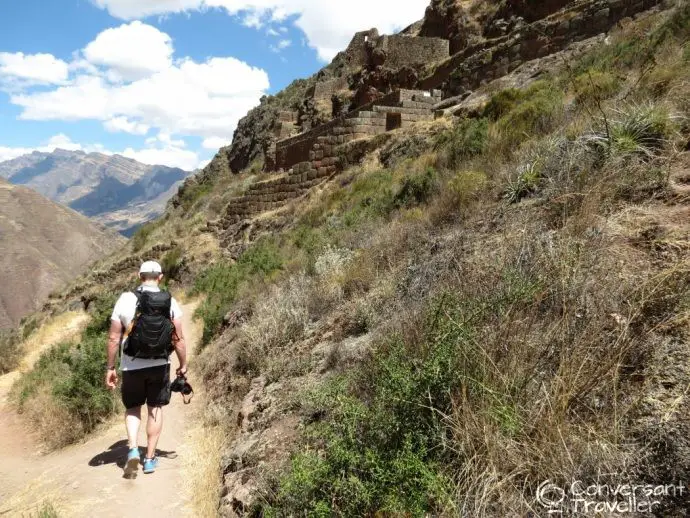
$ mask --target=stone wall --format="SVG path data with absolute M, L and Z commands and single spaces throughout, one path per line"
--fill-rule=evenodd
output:
M 354 140 L 382 133 L 391 128 L 391 114 L 400 114 L 401 125 L 394 125 L 394 127 L 405 127 L 416 122 L 433 119 L 432 107 L 440 100 L 440 91 L 430 92 L 399 90 L 388 95 L 383 98 L 335 119 L 308 132 L 281 141 L 276 144 L 275 168 L 279 170 L 287 170 L 297 163 L 313 160 L 311 153 L 321 137 L 335 137 L 327 144 L 332 145 L 341 145 Z
M 377 29 L 371 29 L 368 31 L 364 31 L 356 33 L 348 47 L 344 52 L 346 63 L 351 67 L 357 68 L 366 66 L 369 60 L 368 47 L 369 43 L 379 38 L 379 33 Z
M 418 66 L 445 60 L 450 56 L 450 44 L 448 40 L 437 38 L 415 37 L 396 35 L 384 36 L 375 41 L 374 46 L 375 50 L 382 50 L 386 53 L 385 66 L 389 68 L 396 69 L 406 66 Z
M 317 82 L 314 88 L 314 98 L 317 102 L 321 100 L 330 102 L 333 95 L 343 90 L 348 89 L 348 82 L 347 77 L 339 77 L 333 79 Z
M 402 90 L 392 93 L 380 100 L 333 120 L 306 133 L 276 143 L 275 167 L 280 171 L 287 171 L 276 178 L 253 185 L 245 195 L 231 200 L 226 210 L 226 219 L 238 221 L 254 214 L 277 209 L 290 200 L 303 195 L 315 186 L 341 171 L 363 149 L 368 149 L 366 143 L 391 130 L 412 125 L 420 121 L 433 119 L 433 107 L 441 98 L 441 91 L 430 92 Z M 364 148 L 358 143 L 365 143 Z
M 456 95 L 472 89 L 508 74 L 524 63 L 539 58 L 561 51 L 573 42 L 579 41 L 607 31 L 623 18 L 631 16 L 660 4 L 662 0 L 596 0 L 578 4 L 570 8 L 526 26 L 513 34 L 470 47 L 455 55 L 439 65 L 433 74 L 419 82 L 418 89 L 443 88 L 446 97 Z

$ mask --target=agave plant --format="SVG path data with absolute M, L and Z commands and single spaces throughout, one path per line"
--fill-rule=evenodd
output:
M 650 103 L 630 104 L 622 108 L 615 109 L 611 117 L 602 117 L 599 129 L 586 137 L 587 141 L 602 151 L 608 156 L 617 156 L 634 155 L 647 159 L 651 159 L 658 155 L 659 151 L 665 147 L 672 130 L 672 124 L 673 118 L 665 108 Z

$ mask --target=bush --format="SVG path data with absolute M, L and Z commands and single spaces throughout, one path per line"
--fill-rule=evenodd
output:
M 480 390 L 484 376 L 480 352 L 474 343 L 472 329 L 464 324 L 459 311 L 463 304 L 445 295 L 435 302 L 427 315 L 423 344 L 407 343 L 399 336 L 383 344 L 366 367 L 353 377 L 336 379 L 310 395 L 308 407 L 311 414 L 325 417 L 309 427 L 307 434 L 313 453 L 308 451 L 295 455 L 289 472 L 279 480 L 275 497 L 264 510 L 268 515 L 309 513 L 331 516 L 370 516 L 380 513 L 419 516 L 438 513 L 449 506 L 453 487 L 450 475 L 453 459 L 451 450 L 442 447 L 449 439 L 443 416 L 452 412 L 454 396 L 464 390 Z
M 298 276 L 283 285 L 275 287 L 265 298 L 256 305 L 251 320 L 242 326 L 240 333 L 239 363 L 244 371 L 268 372 L 274 380 L 278 373 L 289 367 L 283 358 L 277 364 L 272 360 L 278 357 L 285 348 L 301 339 L 304 335 L 309 319 L 308 307 L 311 301 L 312 280 L 303 276 Z
M 132 248 L 135 253 L 143 249 L 147 243 L 148 239 L 153 232 L 157 226 L 157 222 L 149 222 L 139 227 L 133 236 L 131 240 Z
M 544 81 L 538 81 L 525 90 L 514 106 L 498 120 L 497 125 L 498 130 L 507 146 L 514 147 L 533 136 L 545 134 L 552 130 L 562 114 L 563 104 L 563 93 L 552 83 Z
M 664 108 L 650 104 L 632 104 L 620 109 L 615 110 L 610 118 L 601 122 L 599 130 L 588 137 L 589 141 L 603 152 L 605 156 L 615 156 L 636 155 L 644 159 L 652 159 L 666 145 L 673 130 L 671 117 Z
M 166 281 L 175 280 L 180 281 L 179 276 L 184 266 L 183 249 L 179 246 L 177 246 L 166 253 L 161 261 L 161 265 Z
M 613 97 L 620 89 L 620 80 L 612 73 L 593 70 L 581 74 L 574 79 L 573 86 L 576 95 L 576 99 L 579 104 L 587 104 L 596 101 L 601 101 Z
M 244 253 L 236 263 L 221 262 L 206 269 L 196 279 L 193 292 L 197 294 L 205 294 L 206 298 L 197 311 L 197 315 L 201 317 L 204 323 L 202 345 L 207 345 L 222 329 L 223 319 L 235 301 L 240 287 L 243 283 L 253 278 L 266 276 L 282 268 L 283 261 L 278 248 L 274 243 L 267 241 L 260 241 Z
M 405 179 L 401 187 L 393 198 L 392 203 L 396 209 L 407 208 L 428 203 L 434 194 L 438 191 L 437 178 L 437 172 L 429 167 L 425 173 L 414 175 Z
M 485 151 L 488 140 L 488 120 L 483 118 L 481 119 L 462 119 L 450 132 L 443 134 L 437 143 L 436 148 L 446 150 L 446 158 L 448 166 L 452 169 L 459 167 L 463 162 L 470 158 L 480 155 Z
M 103 384 L 107 342 L 106 319 L 109 327 L 113 299 L 103 298 L 97 304 L 97 309 L 90 323 L 78 343 L 65 343 L 54 346 L 42 354 L 33 369 L 21 377 L 13 389 L 13 395 L 21 412 L 26 414 L 35 424 L 41 436 L 50 447 L 60 447 L 79 440 L 116 411 L 117 405 L 114 394 L 106 389 Z
M 109 331 L 111 324 L 111 317 L 114 306 L 118 298 L 118 294 L 106 292 L 98 296 L 92 303 L 90 307 L 91 315 L 91 319 L 84 332 L 86 336 L 93 336 L 100 335 Z
M 493 95 L 483 110 L 483 116 L 495 122 L 508 113 L 522 100 L 524 96 L 521 90 L 513 88 L 502 90 Z
M 505 195 L 506 200 L 510 203 L 517 203 L 527 196 L 536 192 L 538 188 L 541 177 L 540 169 L 536 162 L 527 164 L 519 168 L 515 179 L 509 182 Z
M 0 330 L 0 375 L 14 370 L 18 365 L 22 355 L 22 341 L 18 332 L 14 330 Z
M 474 198 L 485 189 L 488 184 L 488 178 L 486 174 L 482 172 L 472 171 L 465 171 L 456 174 L 448 183 L 446 188 L 455 205 L 459 207 L 467 204 L 470 200 Z

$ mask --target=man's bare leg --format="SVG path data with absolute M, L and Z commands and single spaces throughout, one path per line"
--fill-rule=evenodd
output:
M 163 411 L 162 407 L 154 407 L 148 406 L 147 435 L 148 441 L 146 459 L 154 459 L 157 444 L 162 431 L 163 419 Z
M 126 410 L 125 421 L 128 437 L 129 449 L 138 448 L 138 434 L 141 421 L 141 406 Z

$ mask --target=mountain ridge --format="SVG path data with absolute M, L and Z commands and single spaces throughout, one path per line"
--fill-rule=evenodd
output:
M 0 163 L 0 177 L 14 184 L 27 186 L 54 201 L 70 207 L 95 220 L 128 236 L 140 225 L 159 216 L 163 211 L 167 201 L 181 183 L 193 173 L 178 168 L 144 164 L 118 154 L 108 155 L 97 152 L 87 153 L 81 150 L 73 151 L 57 148 L 52 152 L 37 151 Z

